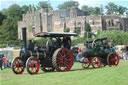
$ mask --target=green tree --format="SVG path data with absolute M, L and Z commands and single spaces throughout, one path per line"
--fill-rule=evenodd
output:
M 124 14 L 128 9 L 127 8 L 122 6 L 118 6 L 118 11 L 119 15 L 124 15 Z
M 101 13 L 101 8 L 97 7 L 95 7 L 94 10 L 95 10 L 94 13 L 96 15 L 100 15 Z
M 91 29 L 90 24 L 86 23 L 85 26 L 85 31 L 87 32 L 91 32 Z
M 29 6 L 25 5 L 24 4 L 21 8 L 22 14 L 26 14 L 29 9 Z
M 2 25 L 2 21 L 6 18 L 5 14 L 4 16 L 2 12 L 0 12 L 0 27 Z
M 107 3 L 109 4 L 105 6 L 106 10 L 107 10 L 107 14 L 110 15 L 117 14 L 118 10 L 118 6 L 115 4 L 111 2 L 109 3 Z
M 15 44 L 14 41 L 16 41 L 18 36 L 17 27 L 17 23 L 19 19 L 19 17 L 15 17 L 14 19 L 6 19 L 4 20 L 2 25 L 0 27 L 0 32 L 1 36 L 0 34 L 0 39 L 4 42 Z
M 70 29 L 68 28 L 64 28 L 64 32 L 70 32 Z
M 7 13 L 8 18 L 12 18 L 11 19 L 15 17 L 16 16 L 17 16 L 21 17 L 22 15 L 21 7 L 19 6 L 20 5 L 14 4 L 12 5 L 8 8 L 6 13 Z
M 89 24 L 87 22 L 85 25 L 85 29 L 84 36 L 85 38 L 89 37 L 90 39 L 91 35 L 89 32 L 91 32 L 91 28 Z M 88 37 L 87 35 L 88 32 Z
M 61 9 L 66 9 L 72 7 L 78 7 L 79 5 L 80 4 L 76 1 L 67 1 L 62 4 L 58 5 L 58 8 Z
M 36 7 L 37 7 L 37 10 L 40 10 L 42 8 L 52 8 L 51 4 L 49 3 L 47 2 L 49 1 L 40 1 Z
M 76 34 L 79 35 L 81 31 L 80 32 L 80 27 L 75 27 L 74 33 L 78 33 Z
M 127 32 L 123 32 L 116 30 L 109 30 L 105 31 L 98 31 L 98 35 L 97 33 L 96 38 L 103 37 L 107 37 L 108 42 L 109 40 L 113 40 L 115 45 L 119 45 L 123 44 L 124 45 L 128 45 L 128 41 L 127 43 L 128 39 L 127 36 L 128 38 L 128 33 Z
M 18 21 L 20 21 L 22 16 L 21 16 L 23 12 L 22 11 L 21 7 L 19 5 L 15 4 L 14 4 L 9 7 L 10 8 L 3 10 L 5 11 L 2 10 L 3 15 L 5 12 L 7 17 L 7 18 L 3 20 L 2 25 L 0 27 L 0 37 L 1 43 L 0 41 L 1 44 L 5 43 L 12 44 L 17 44 L 16 41 L 17 43 L 18 33 L 18 28 L 17 30 L 18 26 Z
M 87 5 L 83 5 L 81 9 L 84 11 L 88 12 L 88 15 L 100 15 L 101 13 L 101 9 L 98 7 L 88 7 Z

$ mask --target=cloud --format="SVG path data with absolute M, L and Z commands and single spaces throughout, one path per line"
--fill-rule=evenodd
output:
M 1 7 L 0 9 L 5 8 L 7 8 L 13 4 L 19 4 L 23 3 L 23 0 L 0 0 L 1 5 L 0 3 Z
M 84 5 L 86 5 L 94 7 L 98 6 L 99 8 L 102 4 L 104 6 L 108 4 L 110 2 L 112 2 L 118 5 L 120 5 L 128 7 L 128 0 L 75 0 L 73 1 L 78 1 L 80 5 L 80 7 Z
M 86 5 L 90 6 L 94 6 L 95 5 L 97 0 L 75 0 L 73 1 L 78 1 L 80 5 L 81 6 Z

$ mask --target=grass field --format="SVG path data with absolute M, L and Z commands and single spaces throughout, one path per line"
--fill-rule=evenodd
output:
M 80 63 L 74 63 L 73 67 L 72 67 L 71 71 L 65 72 L 55 72 L 45 73 L 41 71 L 36 75 L 30 75 L 25 71 L 23 74 L 19 75 L 15 75 L 12 71 L 11 69 L 0 70 L 0 85 L 128 85 L 128 61 L 125 61 L 121 60 L 118 67 L 109 67 L 107 66 L 102 68 L 96 69 L 91 69 L 93 68 L 88 69 L 84 69 L 82 68 Z

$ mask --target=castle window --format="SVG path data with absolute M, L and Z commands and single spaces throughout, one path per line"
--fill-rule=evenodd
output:
M 78 22 L 78 25 L 81 25 L 81 22 Z
M 110 19 L 108 22 L 109 27 L 111 24 Z
M 112 26 L 114 26 L 114 24 L 113 19 L 111 20 Z

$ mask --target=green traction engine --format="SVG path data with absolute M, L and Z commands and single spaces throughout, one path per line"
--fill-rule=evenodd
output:
M 91 64 L 93 68 L 100 68 L 102 66 L 107 66 L 105 65 L 114 66 L 118 66 L 119 62 L 119 57 L 117 53 L 116 54 L 115 50 L 113 46 L 113 43 L 111 42 L 107 43 L 107 41 L 106 43 L 107 37 L 103 37 L 105 38 L 99 38 L 94 40 L 90 40 L 86 41 L 85 46 L 82 53 L 83 58 L 81 64 L 82 62 L 82 67 L 84 68 L 88 68 Z

